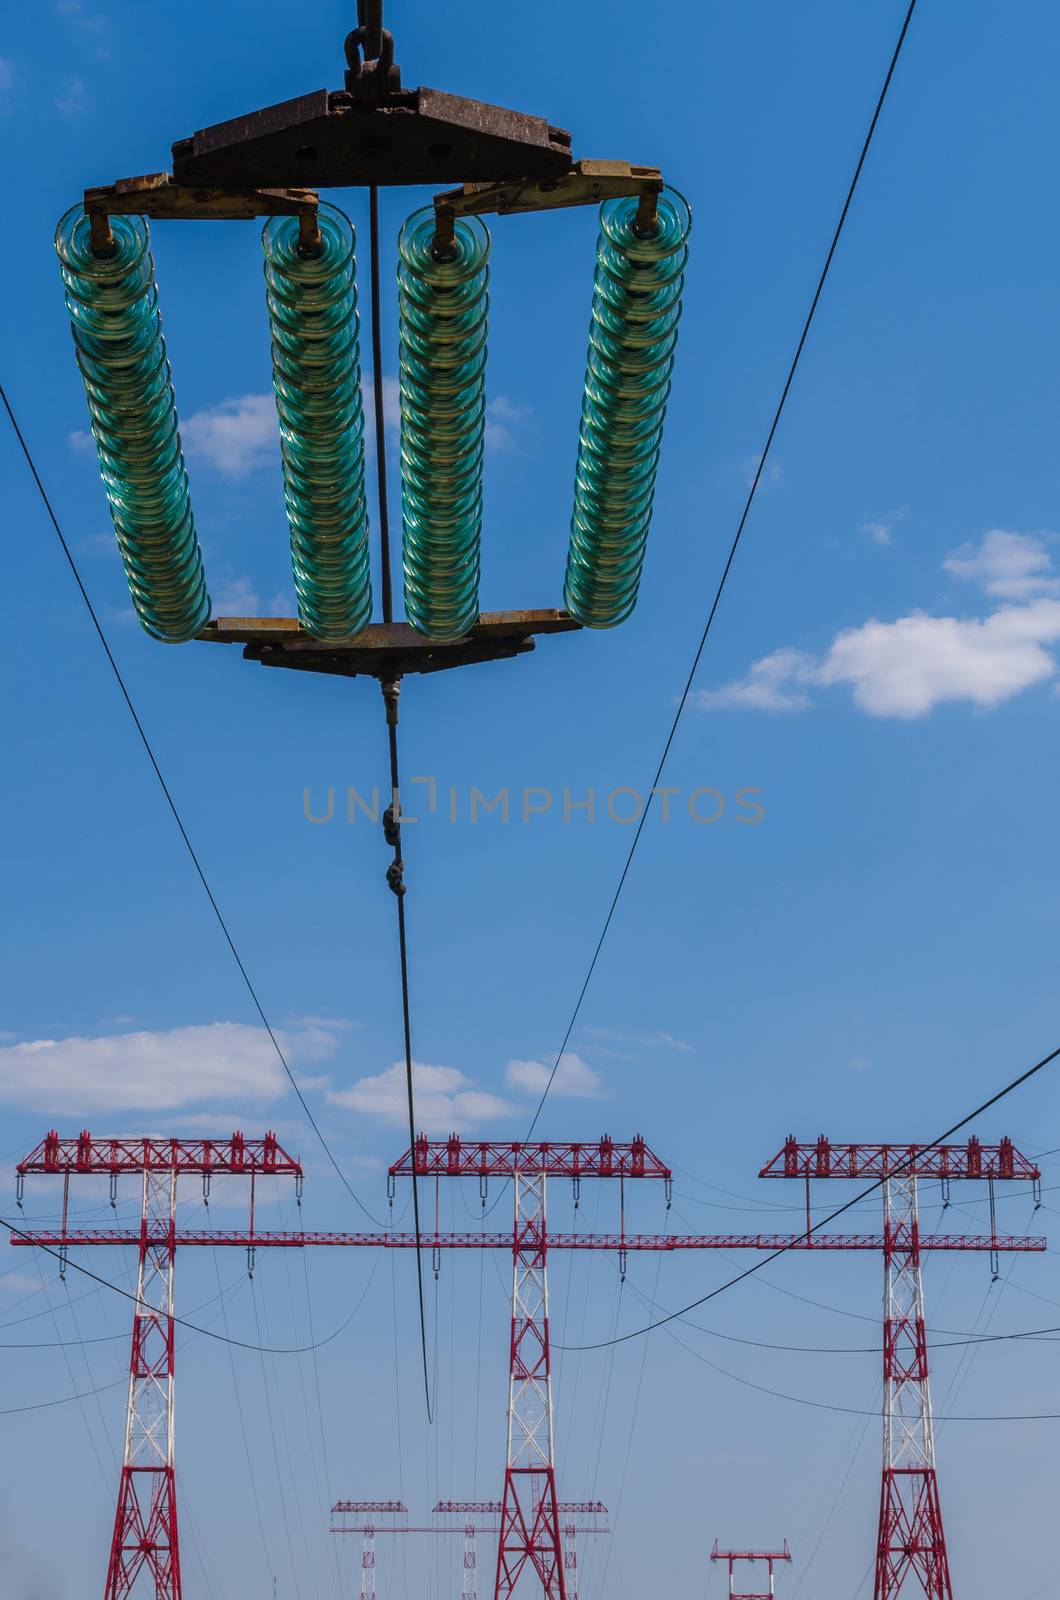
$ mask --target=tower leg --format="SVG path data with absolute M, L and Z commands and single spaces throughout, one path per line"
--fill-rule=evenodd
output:
M 565 1524 L 564 1529 L 565 1546 L 564 1551 L 564 1565 L 567 1600 L 578 1600 L 578 1589 L 576 1525 L 572 1515 Z
M 361 1592 L 360 1600 L 376 1600 L 375 1555 L 375 1527 L 373 1522 L 366 1520 L 363 1538 Z
M 884 1456 L 874 1594 L 874 1600 L 894 1600 L 910 1577 L 928 1600 L 952 1600 L 952 1589 L 941 1514 L 935 1459 L 921 1271 L 916 1178 L 912 1175 L 888 1178 L 883 1184 L 885 1281 L 884 1366 Z
M 513 1308 L 511 1334 L 507 1456 L 494 1600 L 510 1596 L 527 1564 L 535 1570 L 544 1600 L 567 1600 L 555 1479 L 546 1262 L 546 1176 L 541 1173 L 514 1176 L 515 1220 L 513 1247 Z
M 104 1600 L 124 1600 L 134 1594 L 156 1600 L 182 1600 L 174 1462 L 174 1354 L 173 1281 L 175 1250 L 176 1169 L 144 1171 L 137 1297 L 133 1329 L 124 1456 Z
M 475 1538 L 476 1531 L 474 1522 L 469 1514 L 465 1524 L 464 1563 L 464 1573 L 461 1600 L 477 1600 L 477 1564 Z

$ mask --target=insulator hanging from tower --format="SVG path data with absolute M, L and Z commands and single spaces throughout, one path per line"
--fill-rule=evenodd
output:
M 144 630 L 165 643 L 192 639 L 209 620 L 210 608 L 179 434 L 171 374 L 163 336 L 147 220 L 138 216 L 114 218 L 106 252 L 94 250 L 91 223 L 82 206 L 74 206 L 60 219 L 55 236 L 79 368 L 83 379 L 102 476 L 134 606 Z
M 564 598 L 569 613 L 586 626 L 609 629 L 627 619 L 636 603 L 651 519 L 662 432 L 671 382 L 691 219 L 687 202 L 668 187 L 658 196 L 658 213 L 653 225 L 640 223 L 637 199 L 608 200 L 601 208 L 594 291 Z
M 364 435 L 353 226 L 338 207 L 319 206 L 319 243 L 308 249 L 301 242 L 298 218 L 280 217 L 269 219 L 262 233 L 273 360 L 273 378 L 278 412 L 293 569 L 300 621 L 311 635 L 325 641 L 341 640 L 359 632 L 370 619 L 372 606 L 365 479 Z
M 426 206 L 407 219 L 399 238 L 400 387 L 404 587 L 407 618 L 418 631 L 441 642 L 461 637 L 477 622 L 482 518 L 489 232 L 477 216 L 456 222 L 452 239 L 443 246 L 437 242 L 435 209 Z

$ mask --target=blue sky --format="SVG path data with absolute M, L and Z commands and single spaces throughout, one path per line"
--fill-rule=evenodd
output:
M 800 1197 L 753 1181 L 785 1136 L 927 1140 L 1056 1043 L 1052 1004 L 1060 919 L 1054 862 L 1060 624 L 1054 208 L 1049 205 L 1060 16 L 1040 0 L 1009 8 L 925 2 L 915 22 L 761 493 L 667 770 L 672 813 L 653 815 L 541 1131 L 552 1137 L 644 1136 L 679 1175 L 672 1226 L 716 1231 L 795 1225 Z M 660 164 L 695 212 L 677 370 L 641 604 L 621 630 L 542 640 L 534 657 L 406 683 L 402 762 L 422 802 L 406 845 L 418 1099 L 431 1129 L 519 1136 L 561 1037 L 630 837 L 607 797 L 647 788 L 904 8 L 820 0 L 700 6 L 580 6 L 554 21 L 470 2 L 387 6 L 405 78 L 535 111 L 574 131 L 577 152 Z M 375 685 L 267 672 L 218 647 L 153 645 L 133 621 L 91 449 L 50 236 L 84 185 L 166 166 L 171 140 L 241 111 L 339 80 L 353 5 L 319 4 L 293 29 L 289 6 L 186 0 L 179 25 L 144 3 L 47 2 L 10 19 L 0 46 L 0 154 L 19 219 L 6 248 L 4 376 L 86 580 L 242 953 L 339 1160 L 371 1210 L 385 1206 L 384 1167 L 402 1151 L 397 970 L 383 839 L 346 796 L 384 783 L 385 738 Z M 306 1164 L 306 1226 L 358 1225 L 266 1046 L 135 737 L 9 432 L 0 428 L 7 525 L 4 1007 L 0 1089 L 8 1167 L 52 1126 L 113 1132 L 277 1131 Z M 499 1494 L 503 1448 L 505 1261 L 477 1254 L 447 1262 L 428 1295 L 439 1420 L 428 1434 L 417 1385 L 412 1260 L 350 1255 L 263 1260 L 250 1288 L 241 1261 L 180 1259 L 179 1308 L 227 1327 L 249 1343 L 307 1344 L 356 1319 L 312 1360 L 258 1356 L 198 1338 L 181 1349 L 177 1429 L 190 1597 L 345 1594 L 356 1555 L 325 1533 L 331 1498 L 401 1494 L 421 1518 L 438 1497 Z M 670 1335 L 559 1360 L 557 1441 L 562 1493 L 617 1507 L 611 1544 L 584 1555 L 582 1600 L 658 1587 L 703 1593 L 711 1542 L 789 1538 L 797 1560 L 781 1591 L 808 1600 L 861 1600 L 874 1541 L 879 1421 L 777 1400 L 746 1385 L 869 1413 L 878 1405 L 879 1262 L 836 1256 L 777 1263 Z M 0 1409 L 101 1387 L 86 1401 L 7 1417 L 0 1485 L 0 1572 L 18 1600 L 67 1600 L 103 1579 L 122 1419 L 127 1303 L 20 1254 L 0 1281 Z M 257 225 L 156 226 L 153 247 L 197 514 L 216 613 L 292 608 Z M 595 236 L 592 215 L 569 213 L 494 227 L 483 607 L 560 604 Z M 1045 1520 L 1056 1422 L 941 1426 L 943 1508 L 961 1600 L 1049 1589 Z M 724 1259 L 635 1261 L 625 1287 L 605 1256 L 554 1265 L 553 1332 L 573 1345 L 641 1324 L 647 1296 L 674 1308 L 730 1274 Z M 925 1280 L 936 1337 L 1060 1323 L 1054 1254 L 1017 1260 L 992 1286 L 984 1258 L 932 1259 Z M 1060 1411 L 1053 1343 L 938 1351 L 934 1387 L 939 1416 Z M 424 1540 L 380 1554 L 379 1593 L 458 1594 L 459 1541 Z M 1045 1074 L 978 1129 L 1035 1153 L 1058 1145 L 1056 1081 Z M 471 788 L 510 793 L 511 815 L 469 817 Z M 384 195 L 385 240 L 426 194 Z M 688 796 L 710 789 L 725 802 L 714 822 L 693 819 Z M 614 1223 L 615 1196 L 585 1196 L 583 1222 Z M 441 1195 L 442 1218 L 459 1227 L 478 1193 Z M 387 372 L 396 371 L 395 293 L 387 269 Z M 755 1348 L 719 1338 L 845 1349 L 841 1356 Z M 661 1196 L 635 1197 L 637 1223 L 662 1228 Z M 125 1284 L 131 1261 L 101 1252 L 88 1264 Z M 1016 1231 L 1032 1223 L 1023 1190 L 1003 1210 Z M 234 1364 L 254 1472 L 248 1474 L 229 1362 Z M 334 197 L 367 235 L 364 197 Z M 38 1182 L 28 1209 L 53 1214 L 57 1198 Z M 953 1226 L 983 1225 L 978 1191 Z M 107 1197 L 87 1187 L 76 1204 L 102 1216 Z M 290 1218 L 290 1195 L 266 1199 L 277 1226 Z M 1043 1232 L 1060 1178 L 1048 1158 Z M 563 810 L 594 790 L 597 814 Z

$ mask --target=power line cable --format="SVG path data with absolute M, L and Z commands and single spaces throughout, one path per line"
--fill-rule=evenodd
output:
M 380 1225 L 356 1194 L 337 1161 L 293 1073 L 225 919 L 165 777 L 83 580 L 4 386 L 0 382 L 0 399 L 52 525 L 91 622 L 188 855 L 255 1009 L 306 1117 L 323 1150 L 351 1199 L 375 1225 Z
M 172 1320 L 175 1325 L 237 1348 L 274 1355 L 302 1355 L 331 1343 L 352 1323 L 359 1311 L 372 1281 L 372 1276 L 353 1310 L 343 1323 L 329 1335 L 313 1344 L 294 1347 L 267 1347 L 223 1335 L 210 1328 L 195 1324 L 173 1312 Z M 99 1285 L 150 1311 L 157 1309 L 138 1298 L 137 1294 L 96 1273 L 70 1257 L 64 1257 L 59 1249 L 33 1241 L 30 1234 L 0 1216 L 0 1225 L 16 1236 L 34 1244 L 34 1248 L 41 1250 Z
M 757 465 L 716 590 L 655 770 L 652 781 L 600 933 L 561 1044 L 526 1137 L 530 1137 L 538 1121 L 579 1016 L 651 809 L 654 796 L 665 766 L 745 530 L 834 259 L 918 1 L 910 0 L 839 216 Z

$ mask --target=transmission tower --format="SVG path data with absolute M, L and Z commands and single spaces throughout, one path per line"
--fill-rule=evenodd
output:
M 432 1147 L 422 1136 L 415 1145 L 416 1168 L 434 1176 L 478 1176 L 483 1199 L 489 1175 L 511 1178 L 515 1192 L 516 1219 L 514 1233 L 452 1232 L 430 1234 L 261 1231 L 254 1221 L 254 1179 L 257 1172 L 292 1173 L 300 1190 L 300 1169 L 271 1139 L 253 1147 L 236 1135 L 229 1144 L 198 1141 L 93 1141 L 88 1134 L 67 1142 L 51 1134 L 20 1167 L 19 1194 L 26 1171 L 65 1175 L 63 1214 L 59 1228 L 19 1230 L 11 1243 L 57 1250 L 62 1261 L 74 1246 L 165 1246 L 171 1283 L 172 1254 L 178 1247 L 245 1248 L 250 1267 L 258 1248 L 354 1247 L 404 1249 L 501 1249 L 513 1252 L 516 1286 L 525 1270 L 538 1275 L 543 1287 L 548 1250 L 603 1250 L 614 1254 L 623 1273 L 629 1252 L 721 1250 L 784 1251 L 883 1251 L 886 1260 L 894 1225 L 880 1235 L 818 1233 L 808 1224 L 802 1234 L 629 1234 L 622 1223 L 619 1233 L 545 1233 L 543 1216 L 523 1217 L 522 1186 L 514 1182 L 525 1166 L 544 1168 L 537 1176 L 570 1175 L 576 1192 L 582 1177 L 618 1177 L 623 1197 L 625 1177 L 661 1177 L 669 1189 L 667 1171 L 639 1140 L 622 1147 L 605 1138 L 597 1144 L 462 1144 L 458 1137 Z M 142 1171 L 145 1158 L 153 1171 L 167 1172 L 175 1159 L 179 1172 L 201 1173 L 206 1190 L 213 1172 L 248 1173 L 252 1182 L 249 1227 L 233 1230 L 175 1229 L 170 1218 L 164 1229 L 70 1228 L 67 1203 L 70 1173 L 106 1172 L 111 1175 L 112 1195 L 119 1171 Z M 548 1326 L 542 1317 L 536 1330 L 539 1371 L 526 1378 L 527 1332 L 518 1314 L 513 1317 L 508 1352 L 511 1406 L 520 1405 L 525 1389 L 548 1387 Z M 990 1235 L 917 1235 L 917 1251 L 979 1251 L 996 1259 L 1000 1251 L 1042 1252 L 1046 1246 L 1043 1238 L 998 1234 L 992 1208 Z M 534 1521 L 501 1522 L 495 1597 L 508 1592 L 514 1563 L 532 1564 L 540 1575 L 541 1553 L 530 1548 Z M 546 1552 L 553 1595 L 565 1594 L 570 1563 L 559 1539 L 559 1518 L 565 1511 L 599 1511 L 599 1503 L 555 1504 L 554 1538 Z M 526 1483 L 544 1499 L 549 1483 L 548 1463 L 511 1479 L 506 1470 L 505 1501 L 495 1503 L 494 1515 L 526 1504 Z M 1008 1140 L 991 1152 L 973 1144 L 965 1152 L 967 1170 L 947 1158 L 950 1176 L 988 1176 L 994 1156 L 1012 1148 Z M 1035 1178 L 1036 1170 L 1013 1154 L 998 1159 L 996 1176 Z M 807 1176 L 796 1146 L 789 1173 L 778 1156 L 768 1176 Z M 159 1600 L 180 1600 L 178 1585 L 155 1590 Z M 875 1152 L 891 1148 L 894 1162 L 907 1161 L 911 1148 L 871 1147 Z M 394 1175 L 412 1170 L 408 1152 L 391 1170 L 391 1193 Z M 856 1176 L 848 1164 L 822 1176 Z M 446 1508 L 463 1514 L 468 1504 L 447 1501 Z M 893 1586 L 878 1592 L 887 1598 L 898 1593 Z M 335 1528 L 335 1532 L 363 1532 L 360 1528 Z M 405 1528 L 409 1532 L 461 1531 Z M 605 1532 L 591 1524 L 583 1532 Z
M 175 1220 L 178 1180 L 183 1175 L 200 1174 L 206 1197 L 213 1174 L 240 1175 L 250 1178 L 252 1222 L 254 1185 L 258 1175 L 293 1175 L 299 1188 L 303 1169 L 281 1149 L 273 1134 L 249 1142 L 238 1132 L 228 1141 L 137 1140 L 95 1139 L 85 1131 L 77 1139 L 61 1140 L 53 1130 L 17 1169 L 20 1206 L 25 1175 L 37 1172 L 63 1178 L 61 1253 L 69 1246 L 68 1212 L 71 1176 L 101 1174 L 110 1177 L 112 1204 L 120 1174 L 142 1174 L 141 1220 L 137 1235 L 139 1260 L 131 1346 L 130 1373 L 123 1457 L 104 1599 L 119 1600 L 153 1591 L 156 1600 L 182 1600 L 174 1455 L 174 1267 L 177 1237 Z
M 777 1562 L 792 1562 L 790 1551 L 786 1539 L 781 1551 L 732 1550 L 721 1550 L 716 1540 L 710 1558 L 712 1562 L 726 1562 L 728 1570 L 730 1600 L 773 1600 L 775 1593 L 774 1567 Z M 768 1591 L 738 1592 L 735 1587 L 735 1566 L 740 1563 L 754 1564 L 761 1561 L 767 1564 L 769 1586 Z
M 376 1556 L 375 1541 L 378 1528 L 377 1518 L 382 1515 L 406 1514 L 409 1508 L 400 1500 L 340 1500 L 331 1507 L 331 1515 L 345 1517 L 351 1514 L 362 1517 L 363 1521 L 354 1529 L 344 1524 L 337 1528 L 333 1527 L 332 1532 L 359 1532 L 362 1536 L 362 1550 L 360 1600 L 376 1600 Z M 401 1525 L 387 1525 L 383 1527 L 384 1532 L 407 1532 Z
M 536 1574 L 545 1600 L 568 1600 L 556 1485 L 548 1309 L 546 1197 L 548 1176 L 566 1176 L 578 1183 L 584 1178 L 630 1180 L 657 1179 L 669 1186 L 671 1174 L 638 1136 L 629 1144 L 617 1144 L 606 1137 L 595 1143 L 464 1143 L 454 1134 L 447 1141 L 431 1142 L 423 1135 L 390 1170 L 391 1181 L 397 1177 L 478 1177 L 482 1186 L 491 1176 L 511 1180 L 513 1192 L 513 1276 L 506 1461 L 494 1595 L 496 1600 L 505 1600 L 528 1567 Z
M 803 1179 L 806 1189 L 809 1240 L 809 1200 L 811 1179 L 876 1179 L 881 1186 L 883 1207 L 884 1307 L 883 1348 L 883 1466 L 875 1567 L 874 1600 L 894 1600 L 909 1579 L 915 1579 L 928 1600 L 952 1600 L 953 1592 L 939 1493 L 928 1370 L 917 1193 L 918 1178 L 941 1179 L 946 1204 L 951 1181 L 976 1179 L 988 1182 L 995 1276 L 998 1248 L 994 1195 L 996 1181 L 1030 1180 L 1038 1199 L 1039 1169 L 1016 1151 L 1010 1138 L 988 1147 L 973 1136 L 966 1145 L 890 1145 L 834 1144 L 822 1136 L 814 1144 L 800 1144 L 791 1137 L 759 1176 Z M 967 1248 L 957 1240 L 951 1248 Z

